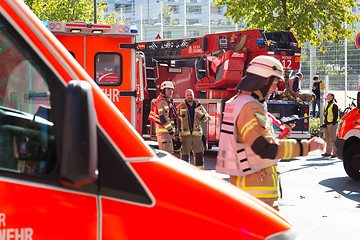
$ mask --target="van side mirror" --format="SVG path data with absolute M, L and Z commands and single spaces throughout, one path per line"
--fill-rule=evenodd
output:
M 357 107 L 360 111 L 360 92 L 358 92 L 357 95 Z
M 61 167 L 60 165 L 61 181 L 63 184 L 75 187 L 80 187 L 96 180 L 98 175 L 97 164 L 97 132 L 96 124 L 97 120 L 93 100 L 92 89 L 89 83 L 85 81 L 75 80 L 70 81 L 66 89 L 66 94 L 64 114 L 64 121 L 61 152 Z

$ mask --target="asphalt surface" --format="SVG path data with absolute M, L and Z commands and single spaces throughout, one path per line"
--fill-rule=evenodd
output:
M 283 196 L 279 202 L 280 208 L 280 214 L 292 224 L 298 233 L 298 240 L 305 240 L 312 239 L 323 240 L 360 240 L 360 181 L 353 180 L 347 176 L 343 168 L 342 161 L 337 158 L 323 158 L 318 150 L 305 157 L 301 157 L 293 159 L 281 161 L 278 166 L 281 173 L 281 181 Z M 214 171 L 215 167 L 217 151 L 213 150 L 205 152 L 205 171 L 210 174 L 228 181 L 228 175 L 218 174 Z

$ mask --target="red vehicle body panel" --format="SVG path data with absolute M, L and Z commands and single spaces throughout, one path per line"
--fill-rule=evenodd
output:
M 0 168 L 0 234 L 8 239 L 22 238 L 27 240 L 36 239 L 132 239 L 155 238 L 159 239 L 210 238 L 232 237 L 242 239 L 264 239 L 270 235 L 293 229 L 276 211 L 230 184 L 209 175 L 170 155 L 159 158 L 134 129 L 126 118 L 68 52 L 20 0 L 2 0 L 0 4 L 1 16 L 7 20 L 54 74 L 65 87 L 72 79 L 81 79 L 89 83 L 91 87 L 97 118 L 97 127 L 107 141 L 107 146 L 113 155 L 119 157 L 119 165 L 126 166 L 126 171 L 136 178 L 150 200 L 148 204 L 105 195 L 98 193 L 88 193 L 82 188 L 74 188 L 63 185 L 60 179 L 55 179 L 56 186 L 49 184 L 45 177 L 40 181 L 32 181 L 28 175 L 24 176 L 20 173 L 9 173 Z M 58 163 L 61 167 L 64 160 L 60 159 Z M 103 180 L 100 174 L 98 181 Z M 130 183 L 124 182 L 125 186 Z

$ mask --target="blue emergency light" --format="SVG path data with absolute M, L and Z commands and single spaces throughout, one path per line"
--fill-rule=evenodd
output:
M 137 26 L 136 24 L 130 24 L 130 32 L 133 33 L 138 33 Z
M 41 21 L 45 26 L 46 28 L 48 25 L 48 21 L 41 20 Z
M 260 43 L 260 45 L 264 44 L 264 40 L 262 38 L 258 38 L 260 39 L 257 39 L 257 45 L 259 45 Z

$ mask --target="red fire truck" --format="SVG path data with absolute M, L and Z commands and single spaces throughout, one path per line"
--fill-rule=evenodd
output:
M 151 103 L 159 94 L 158 87 L 165 80 L 173 82 L 175 87 L 174 96 L 175 105 L 183 100 L 185 90 L 189 88 L 195 90 L 195 95 L 209 112 L 211 119 L 203 129 L 206 135 L 209 147 L 218 144 L 220 132 L 221 113 L 225 102 L 235 94 L 235 88 L 251 60 L 258 55 L 272 55 L 282 62 L 286 71 L 287 77 L 295 70 L 300 69 L 300 59 L 301 49 L 291 32 L 272 32 L 266 33 L 261 30 L 250 30 L 224 33 L 210 34 L 200 37 L 192 37 L 135 42 L 136 31 L 132 32 L 132 27 L 128 25 L 94 24 L 89 24 L 82 22 L 65 23 L 61 22 L 48 22 L 47 27 L 64 45 L 112 101 L 145 139 L 156 138 L 153 126 L 148 119 Z M 273 101 L 268 101 L 268 109 L 275 117 L 279 118 L 295 114 L 305 118 L 298 121 L 291 137 L 300 138 L 309 138 L 309 107 L 307 103 L 300 105 L 292 101 Z
M 295 239 L 294 229 L 276 211 L 232 185 L 220 179 L 213 177 L 183 161 L 163 152 L 154 152 L 143 140 L 104 92 L 54 36 L 21 0 L 0 0 L 0 153 L 0 240 L 63 239 L 188 239 L 218 239 L 223 238 L 246 239 Z
M 141 96 L 137 104 L 139 109 L 137 118 L 142 120 L 143 127 L 137 126 L 137 130 L 144 136 L 150 135 L 155 137 L 153 125 L 147 119 L 150 107 L 150 103 L 159 93 L 157 86 L 164 81 L 171 81 L 175 88 L 173 96 L 175 103 L 183 100 L 186 89 L 190 88 L 195 91 L 195 95 L 209 112 L 211 118 L 205 129 L 209 146 L 218 144 L 220 132 L 220 123 L 225 101 L 235 95 L 235 89 L 243 75 L 250 61 L 255 57 L 261 55 L 270 55 L 281 61 L 284 67 L 287 79 L 293 71 L 300 69 L 300 62 L 301 48 L 292 33 L 284 31 L 267 33 L 262 30 L 247 30 L 241 31 L 211 34 L 200 37 L 193 37 L 170 39 L 162 39 L 138 42 L 138 47 L 140 63 L 138 69 L 142 70 L 138 83 L 145 84 L 139 88 Z M 293 101 L 280 101 L 272 100 L 267 102 L 269 112 L 278 118 L 295 114 L 304 118 L 298 121 L 291 137 L 300 138 L 309 138 L 309 103 L 299 104 Z

